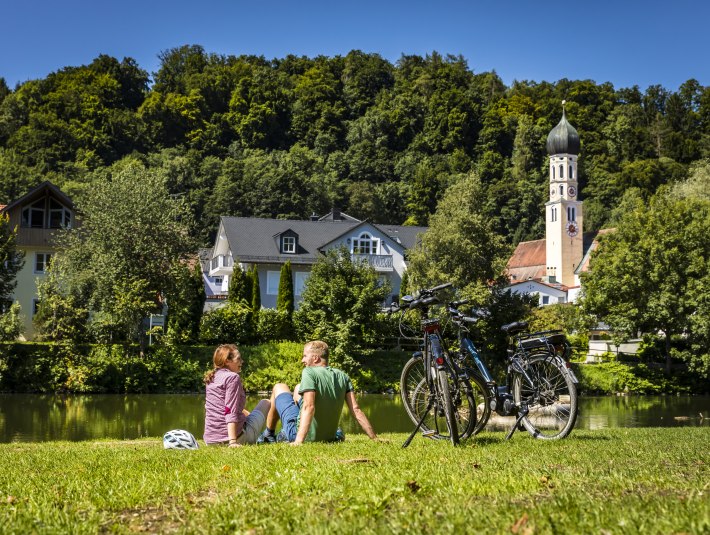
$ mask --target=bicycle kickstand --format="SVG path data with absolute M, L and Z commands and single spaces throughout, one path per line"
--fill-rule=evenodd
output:
M 428 404 L 420 419 L 415 428 L 405 442 L 403 443 L 402 448 L 406 448 L 410 444 L 414 437 L 417 433 L 427 415 L 434 405 L 434 399 L 432 395 L 429 400 Z
M 526 403 L 521 403 L 521 404 L 518 410 L 518 415 L 515 423 L 510 431 L 506 437 L 506 441 L 510 439 L 518 428 L 522 419 L 527 415 L 529 411 L 528 407 Z

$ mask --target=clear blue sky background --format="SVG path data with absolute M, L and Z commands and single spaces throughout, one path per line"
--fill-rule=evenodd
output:
M 443 54 L 463 54 L 473 72 L 496 70 L 507 85 L 514 80 L 556 81 L 562 78 L 613 82 L 615 88 L 659 84 L 672 91 L 690 77 L 710 86 L 710 0 L 641 0 L 545 1 L 522 0 L 494 1 L 472 0 L 360 0 L 356 1 L 274 0 L 141 0 L 3 0 L 0 15 L 0 74 L 12 88 L 17 82 L 44 77 L 62 67 L 89 64 L 98 54 L 133 58 L 150 73 L 159 69 L 158 53 L 185 44 L 201 44 L 207 51 L 222 54 L 256 54 L 271 59 L 288 55 L 344 55 L 352 49 L 378 53 L 394 63 L 402 54 L 426 54 L 435 50 Z

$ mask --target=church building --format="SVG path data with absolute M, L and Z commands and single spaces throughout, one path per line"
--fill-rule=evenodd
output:
M 546 239 L 523 242 L 519 243 L 507 265 L 507 271 L 510 282 L 509 288 L 512 292 L 539 295 L 539 305 L 574 302 L 580 291 L 580 273 L 588 269 L 590 253 L 597 247 L 596 237 L 599 232 L 583 233 L 583 203 L 579 198 L 578 158 L 580 150 L 580 140 L 578 132 L 567 120 L 563 102 L 563 113 L 560 121 L 548 135 L 546 146 L 549 157 L 549 199 L 545 205 Z

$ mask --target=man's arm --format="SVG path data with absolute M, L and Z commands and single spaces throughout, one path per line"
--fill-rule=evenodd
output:
M 292 444 L 297 445 L 303 444 L 308 434 L 315 412 L 315 399 L 316 395 L 314 390 L 308 391 L 302 393 L 302 402 L 298 432 L 295 440 Z
M 377 437 L 369 420 L 359 407 L 353 391 L 346 392 L 345 400 L 350 411 L 357 421 L 360 426 L 370 439 L 375 440 Z

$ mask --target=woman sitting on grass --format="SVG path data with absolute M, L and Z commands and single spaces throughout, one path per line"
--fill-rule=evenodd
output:
M 232 448 L 246 444 L 254 444 L 265 425 L 266 417 L 270 408 L 270 401 L 261 400 L 251 413 L 245 410 L 246 395 L 240 375 L 243 362 L 237 346 L 232 344 L 224 344 L 217 347 L 213 357 L 214 369 L 205 374 L 204 380 L 206 387 L 205 416 L 205 429 L 203 439 L 208 445 L 227 444 Z

